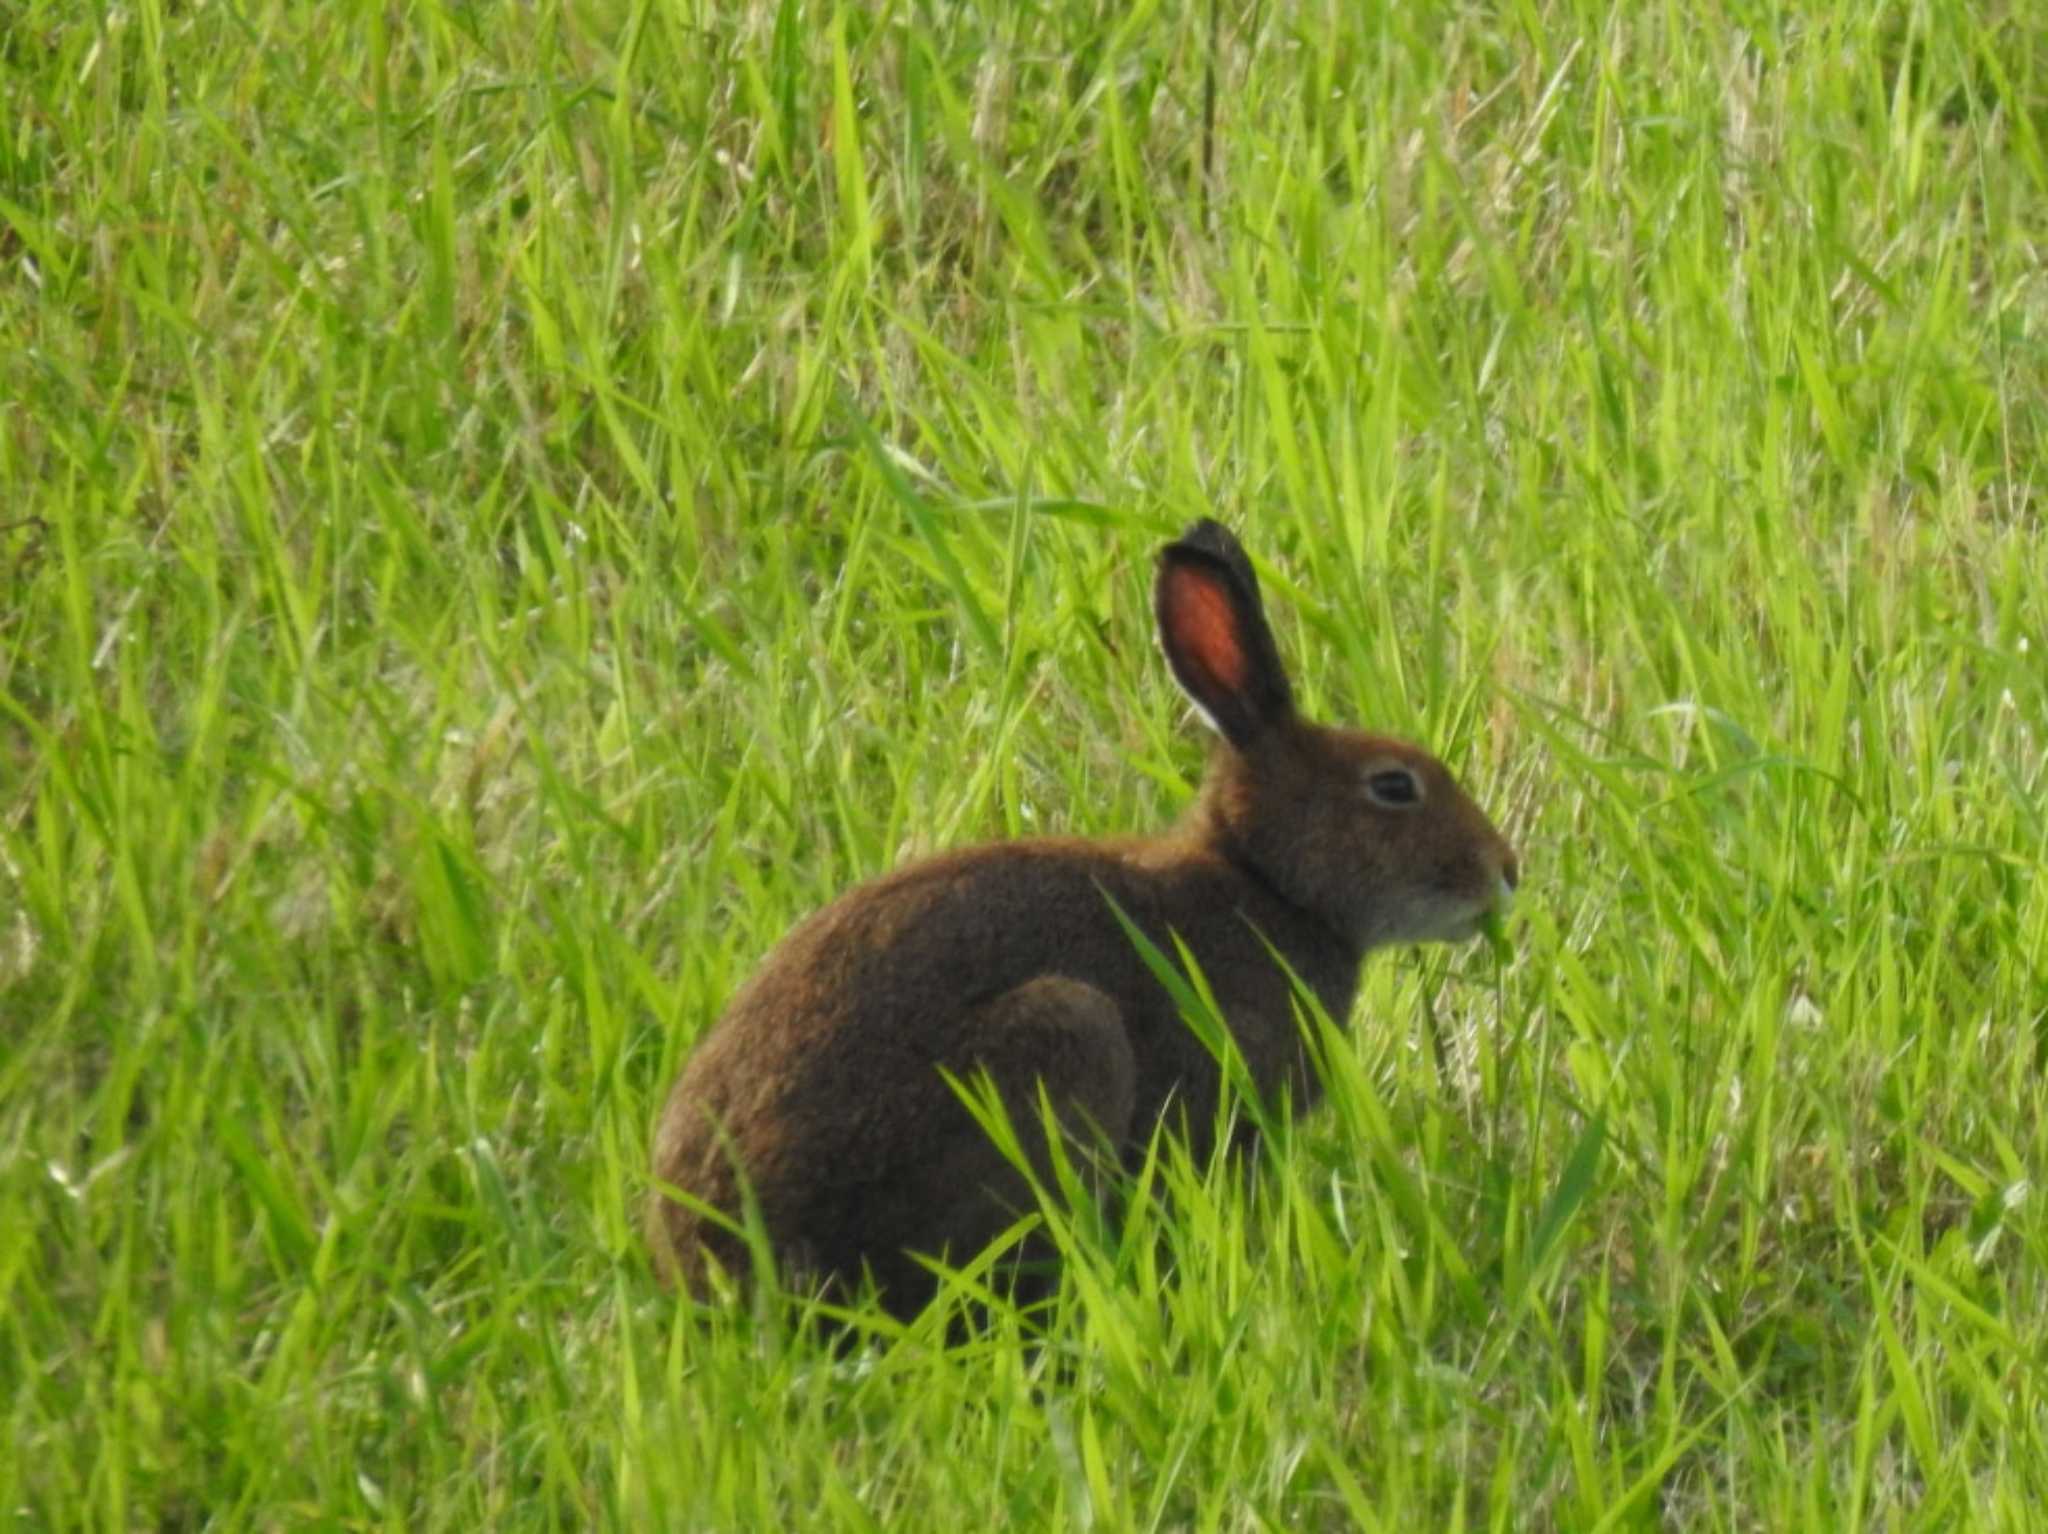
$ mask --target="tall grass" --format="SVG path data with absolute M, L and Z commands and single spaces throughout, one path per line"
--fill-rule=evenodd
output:
M 1225 5 L 1103 5 L 773 4 L 19 4 L 0 41 L 0 1438 L 0 1515 L 25 1528 L 2031 1528 L 2048 1499 L 2043 1048 L 2048 1036 L 2048 610 L 2040 469 L 2048 420 L 2048 12 L 2021 4 Z M 1254 546 L 1308 707 L 1431 742 L 1513 829 L 1528 870 L 1515 952 L 1383 955 L 1328 1050 L 1332 1098 L 1242 1177 L 1162 1146 L 1120 1225 L 1075 1220 L 1067 1280 L 1040 1341 L 1007 1315 L 950 1350 L 943 1316 L 841 1353 L 772 1305 L 685 1309 L 657 1289 L 634 1229 L 652 1113 L 680 1058 L 777 934 L 835 890 L 923 851 L 981 837 L 1154 826 L 1186 804 L 1202 749 L 1151 648 L 1149 553 L 1191 516 L 1218 513 Z

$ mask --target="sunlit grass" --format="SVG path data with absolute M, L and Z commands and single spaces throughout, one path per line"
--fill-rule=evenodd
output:
M 1225 6 L 1212 52 L 1209 7 L 161 6 L 98 13 L 24 0 L 0 36 L 0 1412 L 0 1511 L 26 1528 L 2030 1528 L 2048 1497 L 2044 1412 L 2048 687 L 2040 474 L 2048 409 L 2048 19 L 2026 6 Z M 1068 1273 L 1037 1338 L 1001 1306 L 951 1349 L 945 1312 L 849 1349 L 762 1295 L 686 1309 L 658 1289 L 636 1233 L 652 1115 L 683 1054 L 777 935 L 836 890 L 924 851 L 982 837 L 1156 826 L 1187 803 L 1203 749 L 1149 636 L 1150 554 L 1192 516 L 1216 513 L 1253 547 L 1307 707 L 1430 742 L 1513 831 L 1525 868 L 1508 944 L 1381 956 L 1343 1029 L 1317 1029 L 1331 1101 L 1280 1133 L 1254 1173 L 1191 1163 L 1170 1139 L 1108 1218 L 1052 1192 Z M 1203 99 L 1215 70 L 1214 171 L 1205 192 Z

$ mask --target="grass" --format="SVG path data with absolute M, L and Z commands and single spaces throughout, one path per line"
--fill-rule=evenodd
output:
M 633 3 L 73 7 L 19 0 L 0 34 L 0 1232 L 0 1517 L 29 1529 L 774 1527 L 2028 1529 L 2046 1502 L 2048 1047 L 2048 568 L 2041 553 L 2048 388 L 2048 14 L 2021 4 L 1224 6 L 1020 6 Z M 653 1112 L 682 1055 L 776 936 L 835 890 L 923 851 L 985 836 L 1155 826 L 1186 803 L 1202 747 L 1149 642 L 1147 562 L 1164 535 L 1213 510 L 1255 547 L 1308 706 L 1431 742 L 1514 831 L 1527 873 L 1508 965 L 1475 948 L 1381 956 L 1330 1055 L 1331 1103 L 1284 1133 L 1249 1181 L 1161 1150 L 1124 1229 L 1063 1224 L 1069 1275 L 1042 1346 L 1007 1319 L 949 1352 L 939 1322 L 838 1358 L 773 1307 L 684 1310 L 657 1290 L 634 1228 Z

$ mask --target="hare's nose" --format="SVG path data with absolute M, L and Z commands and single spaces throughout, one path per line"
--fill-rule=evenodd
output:
M 1512 893 L 1519 885 L 1520 867 L 1517 855 L 1511 848 L 1504 851 L 1501 867 L 1501 878 L 1507 892 Z

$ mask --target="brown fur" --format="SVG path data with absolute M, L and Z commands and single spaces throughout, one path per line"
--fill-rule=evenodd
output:
M 1227 531 L 1205 520 L 1162 552 L 1156 598 L 1162 643 L 1176 676 L 1221 733 L 1196 804 L 1180 824 L 1158 838 L 1111 841 L 1053 839 L 973 847 L 911 865 L 846 893 L 788 933 L 695 1051 L 671 1093 L 656 1136 L 649 1236 L 664 1271 L 691 1283 L 711 1260 L 735 1275 L 747 1268 L 746 1246 L 665 1188 L 738 1218 L 745 1181 L 780 1266 L 799 1282 L 847 1283 L 870 1271 L 890 1309 L 907 1315 L 929 1298 L 933 1280 L 907 1253 L 967 1259 L 1030 1204 L 1028 1188 L 970 1116 L 942 1075 L 986 1072 L 1028 1146 L 1042 1088 L 1064 1130 L 1137 1154 L 1170 1106 L 1201 1152 L 1219 1094 L 1219 1068 L 1141 961 L 1104 902 L 1107 895 L 1167 953 L 1176 934 L 1194 954 L 1260 1090 L 1307 1107 L 1320 1093 L 1302 1050 L 1287 979 L 1265 946 L 1277 949 L 1335 1019 L 1348 1016 L 1364 954 L 1387 943 L 1468 938 L 1516 880 L 1515 854 L 1439 761 L 1411 744 L 1300 720 L 1263 615 L 1251 566 Z M 1385 777 L 1406 770 L 1419 792 L 1416 804 L 1385 803 Z

